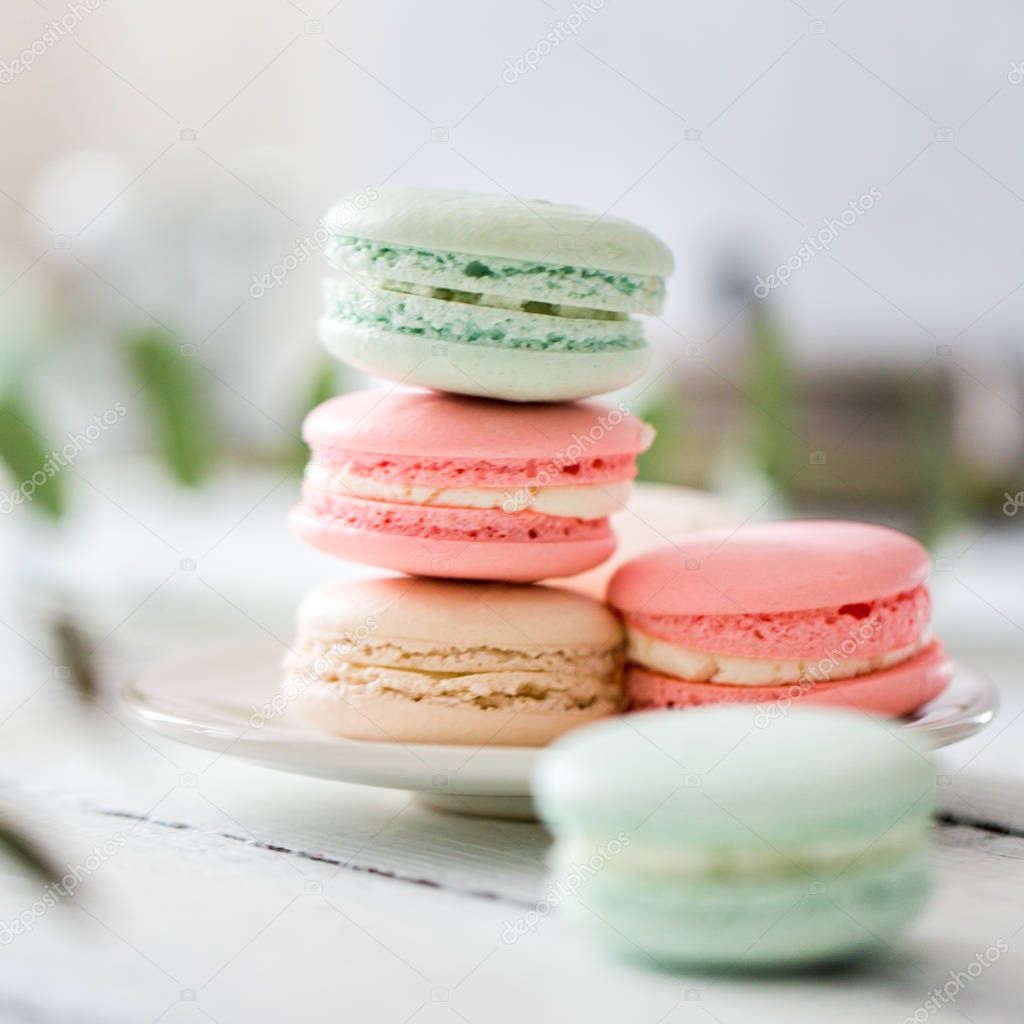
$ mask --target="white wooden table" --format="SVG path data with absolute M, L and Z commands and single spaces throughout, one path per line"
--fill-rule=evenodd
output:
M 1020 678 L 1021 610 L 998 580 L 1014 542 L 996 531 L 957 556 L 974 538 L 969 532 L 952 543 L 949 579 L 934 578 L 939 622 L 955 653 L 988 672 L 1001 686 L 1005 706 L 991 730 L 942 754 L 940 793 L 950 820 L 937 826 L 939 887 L 931 906 L 897 950 L 872 967 L 811 977 L 745 978 L 664 974 L 647 964 L 618 962 L 576 940 L 556 916 L 541 918 L 535 931 L 509 943 L 506 927 L 543 898 L 546 834 L 537 825 L 447 816 L 423 809 L 409 796 L 279 774 L 153 737 L 118 715 L 113 694 L 140 663 L 224 638 L 288 632 L 288 609 L 306 586 L 331 574 L 332 566 L 290 544 L 280 525 L 295 484 L 288 480 L 257 505 L 274 481 L 239 481 L 187 506 L 146 479 L 120 488 L 116 476 L 95 479 L 118 507 L 98 498 L 83 511 L 80 529 L 55 551 L 54 575 L 63 581 L 99 645 L 104 697 L 95 709 L 80 708 L 57 676 L 31 600 L 9 577 L 0 610 L 4 678 L 0 698 L 0 806 L 71 866 L 87 866 L 93 849 L 114 849 L 85 871 L 74 895 L 31 919 L 32 929 L 0 943 L 0 1022 L 93 1022 L 256 1021 L 491 1022 L 497 1021 L 772 1022 L 963 1020 L 974 1023 L 1020 1021 L 1024 997 L 1024 687 Z M 40 898 L 39 888 L 4 861 L 0 866 L 0 930 Z M 926 1001 L 988 948 L 1002 942 L 997 961 L 961 984 L 947 1005 Z M 20 536 L 4 526 L 0 550 L 8 566 Z

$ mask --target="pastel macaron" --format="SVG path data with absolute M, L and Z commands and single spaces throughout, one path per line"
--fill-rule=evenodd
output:
M 654 432 L 622 408 L 587 403 L 521 405 L 418 390 L 371 390 L 334 398 L 314 409 L 305 420 L 302 433 L 311 450 L 300 503 L 290 515 L 292 530 L 306 543 L 337 557 L 417 575 L 526 582 L 578 573 L 603 562 L 616 547 L 608 516 L 626 503 L 636 471 L 636 455 L 649 445 Z
M 793 968 L 886 950 L 925 904 L 930 886 L 928 829 L 934 801 L 935 767 L 917 739 L 869 716 L 801 705 L 764 725 L 753 707 L 700 708 L 691 713 L 651 712 L 593 725 L 561 739 L 539 757 L 532 782 L 539 812 L 556 836 L 546 900 L 593 939 L 629 957 L 668 967 L 682 966 L 731 971 Z
M 608 586 L 608 600 L 624 617 L 629 637 L 628 695 L 631 709 L 676 708 L 718 703 L 806 703 L 853 707 L 895 717 L 911 712 L 941 693 L 952 679 L 952 665 L 929 629 L 928 555 L 918 542 L 897 531 L 868 523 L 831 522 L 779 522 L 697 532 L 621 565 Z
M 670 250 L 648 230 L 620 218 L 540 200 L 452 190 L 380 188 L 372 201 L 344 199 L 324 217 L 327 257 L 340 274 L 325 281 L 325 311 L 318 328 L 321 340 L 336 357 L 374 376 L 441 390 L 513 401 L 560 401 L 581 399 L 623 387 L 642 375 L 648 363 L 648 350 L 637 314 L 657 314 L 663 305 L 665 276 L 673 269 Z
M 622 697 L 623 633 L 617 618 L 598 601 L 558 588 L 393 577 L 331 583 L 316 589 L 303 600 L 298 611 L 298 635 L 286 661 L 285 695 L 291 694 L 298 715 L 319 730 L 349 738 L 397 742 L 539 746 L 570 729 L 619 711 Z

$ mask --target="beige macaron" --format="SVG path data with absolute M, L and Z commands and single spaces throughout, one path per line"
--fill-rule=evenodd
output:
M 584 595 L 553 587 L 395 577 L 329 583 L 313 591 L 299 605 L 297 639 L 285 661 L 284 691 L 293 697 L 295 714 L 320 730 L 350 738 L 381 741 L 514 746 L 541 746 L 578 725 L 619 712 L 622 702 L 623 631 L 616 617 L 606 606 Z

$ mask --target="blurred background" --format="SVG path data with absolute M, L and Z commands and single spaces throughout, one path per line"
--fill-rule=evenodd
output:
M 1020 651 L 1024 408 L 1024 157 L 1017 131 L 1024 108 L 1024 10 L 1006 0 L 971 5 L 865 0 L 737 0 L 700 4 L 618 0 L 491 2 L 224 0 L 219 3 L 36 0 L 5 8 L 0 61 L 0 107 L 9 138 L 0 159 L 0 549 L 8 569 L 3 621 L 32 643 L 71 620 L 100 660 L 130 637 L 165 642 L 172 621 L 182 641 L 257 629 L 285 636 L 300 592 L 337 569 L 287 536 L 283 514 L 298 492 L 301 415 L 326 395 L 367 383 L 325 359 L 314 337 L 324 265 L 317 220 L 343 192 L 385 184 L 460 187 L 569 201 L 639 221 L 664 238 L 678 258 L 665 315 L 646 324 L 657 356 L 649 375 L 621 397 L 660 430 L 642 477 L 717 491 L 736 518 L 822 515 L 870 519 L 910 529 L 934 549 L 937 616 L 955 651 Z

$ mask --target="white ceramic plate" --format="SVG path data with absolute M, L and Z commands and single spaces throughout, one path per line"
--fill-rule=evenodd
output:
M 528 774 L 538 751 L 528 748 L 376 743 L 323 736 L 282 714 L 253 727 L 253 713 L 275 697 L 281 678 L 281 648 L 268 644 L 241 648 L 223 648 L 164 662 L 149 669 L 124 689 L 122 700 L 129 712 L 154 731 L 186 744 L 239 757 L 285 771 L 365 785 L 417 791 L 425 802 L 453 811 L 520 817 L 532 816 Z M 998 702 L 993 688 L 983 677 L 958 664 L 953 681 L 945 692 L 906 721 L 902 728 L 924 735 L 933 746 L 941 747 L 973 735 L 993 720 Z

